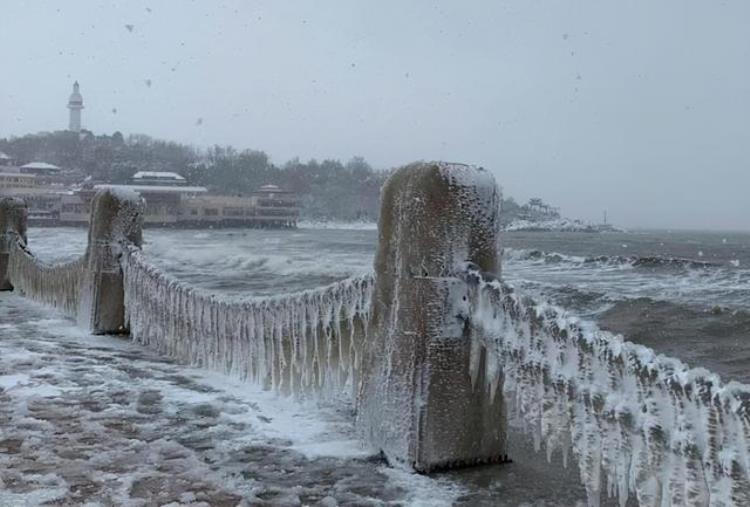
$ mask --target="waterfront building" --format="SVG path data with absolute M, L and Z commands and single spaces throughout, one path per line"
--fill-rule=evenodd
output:
M 17 171 L 4 171 L 0 173 L 0 193 L 4 193 L 11 192 L 15 190 L 35 188 L 37 186 L 36 176 L 32 174 L 24 174 Z
M 0 167 L 13 166 L 14 162 L 13 158 L 7 154 L 1 151 L 0 152 Z
M 209 194 L 207 187 L 187 185 L 183 177 L 175 173 L 156 173 L 140 172 L 130 180 L 137 183 L 125 185 L 100 184 L 87 187 L 69 195 L 61 195 L 60 223 L 67 225 L 88 224 L 90 204 L 96 191 L 103 188 L 122 189 L 136 192 L 143 197 L 146 205 L 144 220 L 145 225 L 194 227 L 217 226 L 235 226 L 281 228 L 296 227 L 299 216 L 299 201 L 295 194 L 273 185 L 267 185 L 248 196 Z
M 252 194 L 252 199 L 255 209 L 255 217 L 258 222 L 264 224 L 277 227 L 294 227 L 299 217 L 299 201 L 295 193 L 284 190 L 275 185 L 265 185 Z
M 186 181 L 184 177 L 174 172 L 150 171 L 140 171 L 135 173 L 131 179 L 131 182 L 135 185 L 149 185 L 172 186 L 186 185 Z
M 20 173 L 27 174 L 37 175 L 42 176 L 57 175 L 61 173 L 62 169 L 55 165 L 43 162 L 31 162 L 20 167 Z

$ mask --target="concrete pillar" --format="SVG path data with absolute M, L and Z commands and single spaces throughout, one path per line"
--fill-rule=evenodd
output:
M 142 227 L 143 205 L 142 199 L 136 193 L 117 190 L 106 189 L 98 191 L 92 202 L 89 229 L 88 245 L 80 288 L 81 292 L 78 313 L 79 324 L 97 334 L 123 333 L 127 331 L 124 319 L 124 290 L 123 273 L 119 262 L 124 244 L 131 243 L 139 247 L 142 243 Z
M 8 197 L 4 198 L 0 198 L 0 290 L 4 291 L 14 289 L 8 278 L 7 272 L 9 261 L 10 250 L 12 243 L 20 238 L 25 244 L 27 240 L 26 234 L 28 209 L 26 204 L 22 199 Z
M 416 163 L 397 170 L 384 185 L 379 226 L 379 242 L 375 263 L 375 292 L 370 325 L 363 355 L 362 383 L 357 401 L 357 424 L 372 444 L 380 448 L 389 460 L 404 463 L 421 472 L 457 466 L 503 461 L 506 454 L 506 424 L 502 395 L 490 396 L 483 380 L 484 365 L 479 365 L 480 377 L 473 387 L 469 366 L 471 347 L 468 320 L 468 285 L 459 275 L 467 260 L 483 271 L 499 274 L 497 256 L 499 192 L 493 177 L 485 170 L 460 164 Z

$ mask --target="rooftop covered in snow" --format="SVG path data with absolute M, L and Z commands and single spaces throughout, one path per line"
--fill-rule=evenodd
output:
M 207 192 L 207 188 L 200 186 L 181 186 L 159 185 L 123 185 L 102 184 L 93 186 L 95 190 L 104 189 L 119 189 L 130 190 L 140 193 L 138 194 L 151 193 L 173 193 L 194 194 Z
M 61 170 L 61 168 L 55 165 L 43 162 L 31 162 L 20 167 L 20 172 L 24 173 L 35 174 L 50 174 L 59 173 Z
M 138 171 L 133 175 L 132 180 L 158 179 L 178 181 L 185 181 L 184 177 L 174 172 L 150 171 Z
M 267 184 L 258 188 L 255 192 L 258 193 L 268 194 L 277 193 L 292 193 L 291 191 L 283 189 L 276 185 L 272 184 Z
M 58 166 L 51 164 L 43 162 L 31 162 L 20 167 L 22 168 L 39 169 L 62 170 Z

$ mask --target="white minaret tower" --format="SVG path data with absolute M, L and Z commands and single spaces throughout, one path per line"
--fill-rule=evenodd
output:
M 67 108 L 68 107 L 70 111 L 69 116 L 69 130 L 75 132 L 80 132 L 81 128 L 81 111 L 84 107 L 82 97 L 79 91 L 79 83 L 76 81 L 73 86 L 73 92 L 70 96 Z

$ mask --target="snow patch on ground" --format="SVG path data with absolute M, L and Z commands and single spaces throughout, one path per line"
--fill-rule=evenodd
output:
M 303 220 L 298 223 L 298 228 L 303 229 L 325 229 L 348 230 L 377 230 L 377 223 L 369 221 L 356 221 L 350 222 L 318 220 Z

